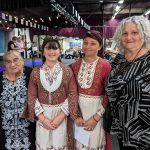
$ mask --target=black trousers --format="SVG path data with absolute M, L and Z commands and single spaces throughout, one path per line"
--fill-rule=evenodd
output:
M 118 139 L 120 150 L 138 150 L 134 147 L 128 146 L 123 146 L 122 140 L 120 139 Z

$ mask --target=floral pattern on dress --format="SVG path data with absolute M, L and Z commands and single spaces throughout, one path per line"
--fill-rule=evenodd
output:
M 88 63 L 83 60 L 82 61 L 78 76 L 78 82 L 81 87 L 85 89 L 88 88 L 90 88 L 92 85 L 95 72 L 96 67 L 98 60 L 98 59 L 93 62 L 91 63 Z
M 57 80 L 57 77 L 60 73 L 62 69 L 61 68 L 59 64 L 58 62 L 55 66 L 54 64 L 54 68 L 52 72 L 49 67 L 45 64 L 40 68 L 45 71 L 45 75 L 46 79 L 49 83 L 50 87 L 53 83 L 54 82 Z
M 6 149 L 11 150 L 29 150 L 29 148 L 31 144 L 29 141 L 28 134 L 29 136 L 29 130 L 27 129 L 30 123 L 25 120 L 20 118 L 24 109 L 25 103 L 27 99 L 27 90 L 25 82 L 25 77 L 24 75 L 15 81 L 15 86 L 13 81 L 10 81 L 5 78 L 4 73 L 3 76 L 3 89 L 2 96 L 0 100 L 0 105 L 2 112 L 2 128 L 4 129 L 5 133 L 6 141 L 5 145 Z

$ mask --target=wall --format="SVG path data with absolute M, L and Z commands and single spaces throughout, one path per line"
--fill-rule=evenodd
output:
M 76 40 L 78 39 L 72 38 L 64 38 L 63 41 L 63 51 L 68 50 L 70 47 L 69 42 L 81 42 L 81 46 L 82 45 L 83 41 L 80 39 Z M 81 48 L 82 48 L 83 47 L 81 47 Z
M 13 33 L 11 30 L 10 32 L 2 31 L 1 29 L 0 34 L 0 56 L 3 56 L 4 54 L 7 50 L 7 46 L 11 36 Z
M 0 53 L 3 53 L 5 49 L 5 35 L 4 31 L 0 31 Z

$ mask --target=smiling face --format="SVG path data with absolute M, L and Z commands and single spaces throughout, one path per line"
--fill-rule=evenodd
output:
M 47 43 L 44 48 L 43 56 L 45 57 L 47 63 L 48 62 L 53 62 L 53 63 L 57 62 L 60 55 L 60 49 L 58 48 L 49 48 L 49 43 Z
M 101 48 L 102 47 L 97 40 L 94 39 L 89 37 L 87 37 L 83 39 L 83 52 L 85 53 L 85 57 L 96 57 L 98 52 Z
M 136 24 L 131 22 L 129 22 L 125 24 L 122 34 L 121 39 L 122 44 L 126 50 L 136 51 L 140 49 L 141 49 L 142 45 L 143 45 L 142 36 L 140 34 L 138 29 L 137 28 Z
M 20 58 L 13 54 L 10 54 L 9 56 L 8 54 L 4 61 L 6 69 L 6 71 L 10 73 L 11 74 L 17 74 L 23 70 L 24 63 L 23 60 L 20 59 Z

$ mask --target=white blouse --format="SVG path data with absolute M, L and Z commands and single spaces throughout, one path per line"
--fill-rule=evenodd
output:
M 92 85 L 94 76 L 97 63 L 99 58 L 98 59 L 91 63 L 88 63 L 83 60 L 82 61 L 78 76 L 78 82 L 81 88 L 82 88 L 86 89 L 91 87 Z
M 49 91 L 49 100 L 51 103 L 51 92 L 53 92 L 57 90 L 60 86 L 61 85 L 63 72 L 61 66 L 60 68 L 59 62 L 54 65 L 53 71 L 52 72 L 48 66 L 44 64 L 40 69 L 40 80 L 43 87 L 48 91 Z M 44 110 L 41 105 L 38 99 L 37 98 L 35 105 L 34 110 L 35 108 L 35 115 L 37 116 L 43 112 L 44 112 Z M 63 104 L 62 102 L 61 108 L 63 112 L 67 115 L 69 115 L 68 100 L 67 98 L 64 102 Z

